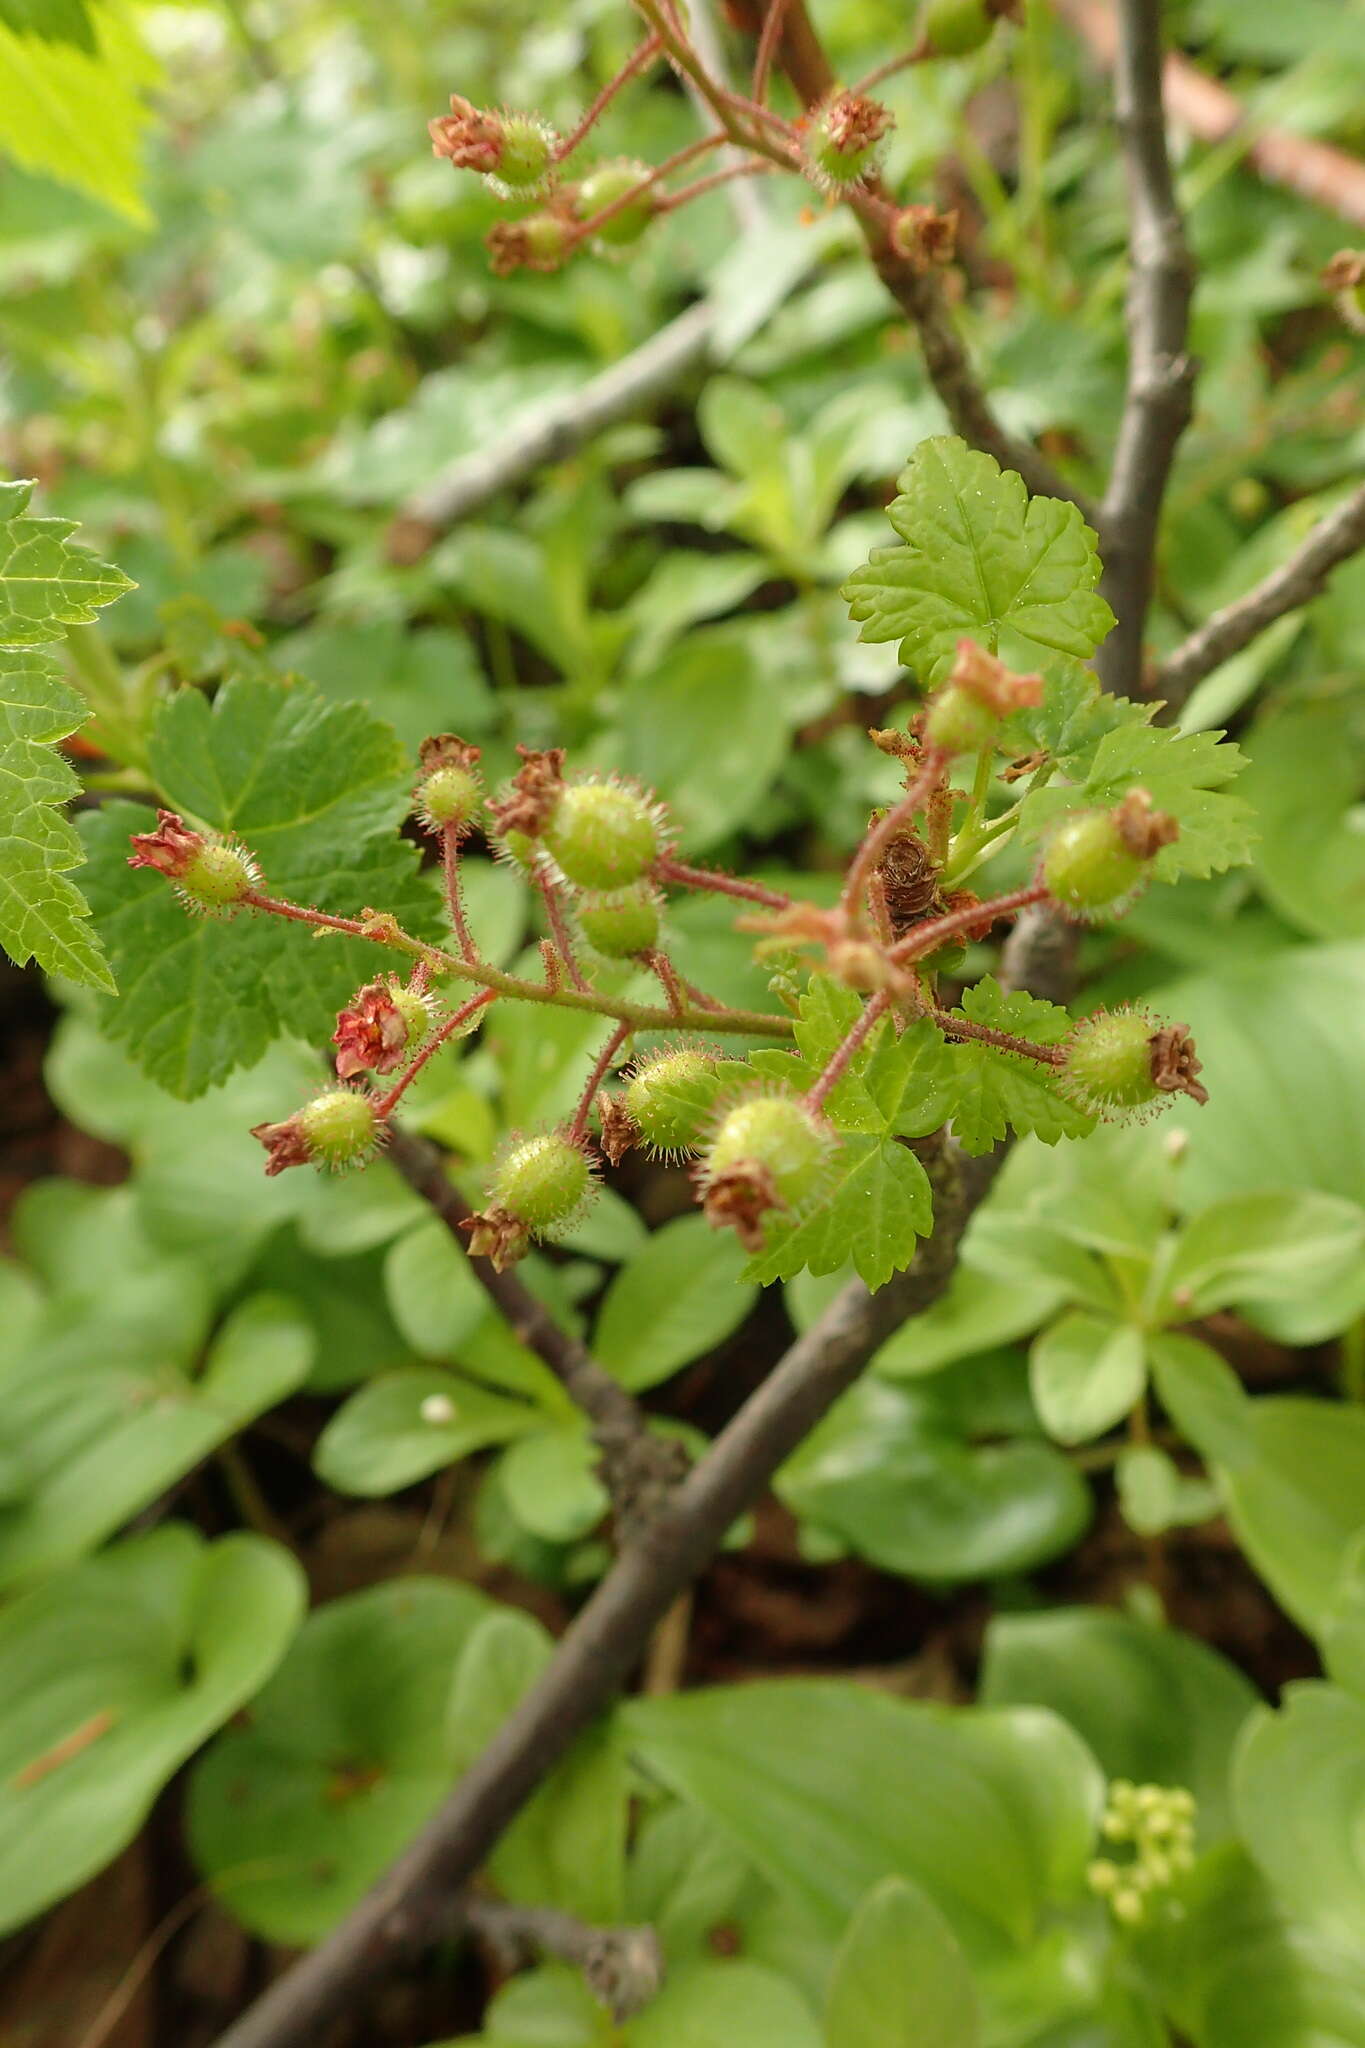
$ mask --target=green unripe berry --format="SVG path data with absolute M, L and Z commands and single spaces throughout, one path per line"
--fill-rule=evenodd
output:
M 418 792 L 419 814 L 426 823 L 438 829 L 449 826 L 467 828 L 477 815 L 483 797 L 479 776 L 468 768 L 452 765 L 437 768 L 421 782 Z
M 577 907 L 578 922 L 590 945 L 600 954 L 613 959 L 629 958 L 651 950 L 657 945 L 660 927 L 660 900 L 656 891 L 646 882 L 641 882 L 628 889 L 585 898 Z
M 764 1168 L 782 1205 L 795 1208 L 818 1193 L 830 1155 L 830 1133 L 820 1117 L 793 1096 L 758 1095 L 736 1104 L 724 1114 L 706 1153 L 706 1169 L 709 1180 L 748 1164 Z
M 994 28 L 994 16 L 983 0 L 928 0 L 921 18 L 921 34 L 936 55 L 961 56 L 973 53 L 988 41 Z
M 573 1219 L 592 1190 L 593 1181 L 590 1163 L 583 1149 L 563 1131 L 550 1131 L 514 1141 L 498 1165 L 491 1189 L 493 1203 L 534 1233 L 543 1234 Z
M 938 692 L 928 710 L 924 731 L 929 744 L 955 754 L 976 753 L 994 746 L 1000 727 L 999 715 L 975 693 L 951 682 Z
M 525 833 L 513 828 L 502 831 L 497 842 L 497 848 L 512 865 L 527 875 L 534 873 L 538 851 L 537 843 Z
M 647 166 L 635 160 L 617 159 L 599 165 L 579 184 L 574 200 L 575 218 L 586 222 L 640 184 L 649 174 Z M 636 241 L 648 226 L 656 210 L 653 190 L 642 193 L 593 232 L 599 241 L 616 246 L 625 246 Z
M 196 906 L 206 910 L 215 911 L 237 904 L 256 885 L 257 877 L 254 864 L 247 855 L 227 842 L 207 841 L 193 856 L 177 878 L 177 885 L 183 897 Z
M 1139 1012 L 1103 1013 L 1078 1025 L 1067 1046 L 1063 1080 L 1065 1091 L 1084 1106 L 1099 1113 L 1143 1108 L 1157 1101 L 1161 1095 L 1153 1076 L 1152 1049 L 1153 1027 L 1151 1020 Z
M 619 890 L 639 880 L 661 851 L 659 827 L 652 807 L 639 792 L 614 781 L 591 781 L 566 785 L 544 830 L 544 843 L 569 881 L 584 889 Z
M 625 1107 L 649 1145 L 660 1153 L 680 1153 L 692 1150 L 698 1145 L 722 1083 L 722 1064 L 711 1055 L 695 1047 L 683 1047 L 647 1062 L 631 1079 L 625 1091 Z
M 876 163 L 882 138 L 892 124 L 888 110 L 879 103 L 849 91 L 838 91 L 812 114 L 804 143 L 807 165 L 816 183 L 830 190 L 839 190 L 859 182 Z
M 323 1091 L 298 1112 L 298 1126 L 310 1157 L 319 1162 L 337 1168 L 352 1165 L 369 1156 L 375 1150 L 379 1136 L 379 1123 L 373 1098 L 361 1090 L 339 1087 Z
M 1042 879 L 1050 895 L 1063 906 L 1083 912 L 1098 912 L 1120 905 L 1144 879 L 1149 865 L 1128 848 L 1112 812 L 1092 811 L 1064 820 L 1049 843 L 1043 860 Z
M 553 134 L 543 123 L 528 115 L 508 115 L 501 118 L 501 144 L 497 170 L 490 182 L 510 196 L 525 196 L 541 186 L 551 165 Z
M 431 999 L 416 991 L 395 985 L 391 990 L 392 1003 L 402 1019 L 407 1033 L 405 1051 L 415 1050 L 426 1038 L 433 1022 Z

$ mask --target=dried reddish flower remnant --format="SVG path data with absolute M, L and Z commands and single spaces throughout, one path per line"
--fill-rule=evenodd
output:
M 388 1074 L 400 1066 L 410 1038 L 408 1023 L 396 1002 L 393 989 L 386 983 L 371 983 L 361 989 L 346 1008 L 339 1013 L 332 1041 L 337 1048 L 335 1063 L 338 1079 L 347 1080 L 368 1070 L 378 1074 Z
M 458 95 L 451 94 L 449 115 L 438 117 L 428 123 L 435 156 L 448 159 L 456 167 L 490 175 L 498 169 L 503 151 L 503 123 L 496 113 L 478 108 Z
M 152 869 L 172 879 L 181 879 L 208 844 L 203 835 L 186 826 L 183 818 L 170 810 L 158 809 L 156 831 L 149 833 L 131 835 L 131 843 L 136 850 L 128 858 L 128 866 Z
M 276 1176 L 288 1168 L 310 1164 L 313 1154 L 299 1118 L 295 1116 L 278 1123 L 263 1123 L 250 1128 L 250 1134 L 264 1145 L 268 1155 L 265 1172 L 268 1177 Z
M 744 1161 L 715 1175 L 706 1186 L 703 1202 L 704 1214 L 714 1228 L 734 1228 L 743 1248 L 751 1254 L 764 1250 L 763 1218 L 768 1213 L 785 1207 L 768 1169 L 758 1161 Z
M 532 840 L 540 837 L 565 786 L 563 776 L 564 748 L 533 750 L 519 745 L 517 751 L 522 757 L 523 765 L 504 794 L 488 805 L 499 833 L 517 832 Z
M 1365 251 L 1343 249 L 1335 253 L 1319 274 L 1324 288 L 1334 292 L 1353 290 L 1365 283 Z
M 831 144 L 845 157 L 877 145 L 893 125 L 893 118 L 888 108 L 880 102 L 844 89 L 834 94 L 817 116 Z
M 496 1206 L 483 1213 L 477 1213 L 463 1220 L 460 1227 L 468 1236 L 470 1257 L 486 1257 L 497 1271 L 501 1272 L 524 1255 L 529 1245 L 529 1234 L 523 1223 Z
M 508 276 L 521 268 L 551 273 L 558 268 L 580 238 L 581 232 L 574 224 L 551 212 L 541 212 L 523 220 L 495 222 L 486 238 L 493 275 Z
M 912 204 L 901 209 L 890 224 L 889 237 L 893 250 L 922 275 L 934 266 L 948 264 L 956 252 L 956 241 L 959 216 L 956 208 L 942 214 L 930 205 Z
M 948 684 L 960 687 L 1003 718 L 1019 709 L 1035 707 L 1043 701 L 1045 684 L 1042 676 L 1036 673 L 1018 674 L 972 639 L 964 637 L 958 640 L 956 658 L 947 680 Z
M 1138 860 L 1151 860 L 1166 845 L 1179 838 L 1179 823 L 1173 816 L 1155 810 L 1149 793 L 1142 789 L 1134 789 L 1125 796 L 1111 814 L 1125 848 Z
M 1184 1092 L 1201 1105 L 1208 1102 L 1208 1091 L 1197 1078 L 1202 1069 L 1196 1054 L 1193 1036 L 1186 1025 L 1174 1024 L 1155 1031 L 1150 1042 L 1151 1073 L 1154 1085 L 1164 1093 Z
M 600 1122 L 600 1148 L 611 1165 L 618 1165 L 627 1152 L 639 1142 L 641 1134 L 637 1124 L 618 1098 L 603 1091 L 597 1096 L 597 1106 Z

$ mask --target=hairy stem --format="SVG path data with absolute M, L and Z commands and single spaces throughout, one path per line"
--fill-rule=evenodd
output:
M 698 868 L 666 856 L 657 863 L 655 871 L 661 880 L 697 890 L 723 894 L 776 909 L 789 908 L 792 898 L 783 892 L 772 890 L 760 884 L 712 870 Z

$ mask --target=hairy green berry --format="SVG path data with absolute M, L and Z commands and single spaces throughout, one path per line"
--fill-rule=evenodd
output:
M 418 794 L 419 814 L 424 822 L 437 829 L 451 826 L 466 829 L 477 815 L 482 798 L 480 781 L 476 774 L 462 767 L 449 766 L 437 769 L 420 784 Z
M 810 177 L 825 190 L 838 191 L 859 183 L 876 164 L 881 140 L 893 123 L 888 109 L 880 103 L 847 90 L 835 92 L 811 114 L 804 138 L 806 165 Z
M 639 880 L 661 851 L 661 831 L 655 809 L 640 792 L 616 781 L 587 781 L 565 785 L 544 828 L 544 842 L 569 882 L 589 890 L 620 890 Z
M 1077 1025 L 1066 1047 L 1066 1062 L 1062 1072 L 1062 1085 L 1071 1098 L 1096 1113 L 1139 1110 L 1162 1099 L 1153 1074 L 1152 1042 L 1154 1035 L 1154 1021 L 1139 1011 L 1103 1012 Z
M 373 1154 L 381 1134 L 374 1099 L 363 1090 L 341 1087 L 325 1089 L 298 1112 L 298 1126 L 309 1155 L 318 1162 L 338 1169 L 352 1165 Z
M 488 186 L 500 196 L 508 198 L 525 198 L 543 189 L 551 170 L 555 137 L 548 125 L 533 115 L 506 114 L 498 117 L 500 132 L 496 169 L 487 177 Z
M 594 1182 L 589 1156 L 582 1145 L 561 1129 L 512 1140 L 499 1159 L 490 1190 L 493 1205 L 530 1231 L 541 1236 L 573 1221 L 592 1192 Z
M 765 1173 L 780 1206 L 799 1207 L 819 1193 L 831 1154 L 831 1132 L 823 1119 L 794 1096 L 760 1094 L 737 1103 L 724 1112 L 706 1151 L 705 1170 L 709 1181 L 753 1164 Z
M 996 12 L 982 0 L 927 0 L 920 22 L 922 39 L 936 55 L 961 56 L 970 54 L 985 45 L 993 31 Z
M 194 907 L 210 912 L 222 911 L 239 903 L 257 885 L 258 877 L 254 862 L 243 850 L 227 841 L 209 841 L 191 861 L 178 880 L 179 893 Z
M 576 906 L 579 925 L 590 945 L 606 958 L 625 959 L 650 951 L 657 945 L 660 929 L 661 900 L 657 891 L 646 881 L 641 881 L 624 890 L 598 893 L 584 897 Z
M 573 204 L 574 215 L 580 222 L 587 222 L 633 190 L 649 175 L 649 167 L 636 160 L 621 158 L 598 165 L 577 187 Z M 657 208 L 653 189 L 642 192 L 593 232 L 598 241 L 615 246 L 625 246 L 636 241 L 648 226 Z
M 489 229 L 486 240 L 494 275 L 505 276 L 523 268 L 549 272 L 556 270 L 572 251 L 580 237 L 580 231 L 559 212 L 543 211 L 518 221 L 498 221 Z
M 951 753 L 976 753 L 994 746 L 1000 727 L 1000 716 L 986 703 L 961 685 L 950 683 L 937 693 L 930 705 L 925 721 L 924 734 L 929 744 Z
M 625 1107 L 647 1143 L 657 1154 L 679 1156 L 695 1149 L 701 1140 L 723 1080 L 724 1063 L 700 1047 L 684 1046 L 660 1053 L 641 1062 L 625 1089 Z
M 1101 913 L 1123 907 L 1146 877 L 1148 863 L 1127 845 L 1112 812 L 1090 811 L 1065 819 L 1049 842 L 1043 861 L 1042 879 L 1050 895 L 1062 906 L 1083 913 Z

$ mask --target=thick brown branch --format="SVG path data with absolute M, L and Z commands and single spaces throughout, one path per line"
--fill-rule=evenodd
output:
M 1186 348 L 1194 274 L 1175 193 L 1167 151 L 1162 86 L 1161 0 L 1119 0 L 1119 34 L 1115 65 L 1117 116 L 1127 175 L 1130 214 L 1129 367 L 1126 398 L 1099 526 L 1106 573 L 1101 587 L 1118 621 L 1100 652 L 1098 666 L 1106 687 L 1131 696 L 1141 681 L 1143 637 L 1152 584 L 1158 522 L 1176 447 L 1191 415 L 1196 367 Z
M 517 1339 L 543 1360 L 591 1423 L 593 1439 L 602 1453 L 601 1471 L 611 1498 L 622 1546 L 634 1542 L 686 1468 L 676 1442 L 653 1435 L 637 1402 L 575 1338 L 565 1332 L 512 1268 L 499 1272 L 486 1257 L 470 1257 L 470 1269 L 505 1318 Z M 433 1144 L 410 1133 L 394 1129 L 386 1155 L 467 1252 L 469 1241 L 463 1229 L 472 1212 L 446 1173 L 443 1154 Z
M 1317 524 L 1290 558 L 1244 596 L 1215 613 L 1166 660 L 1154 679 L 1151 692 L 1176 709 L 1183 704 L 1196 684 L 1288 612 L 1318 596 L 1337 566 L 1365 547 L 1365 488 L 1364 484 Z

